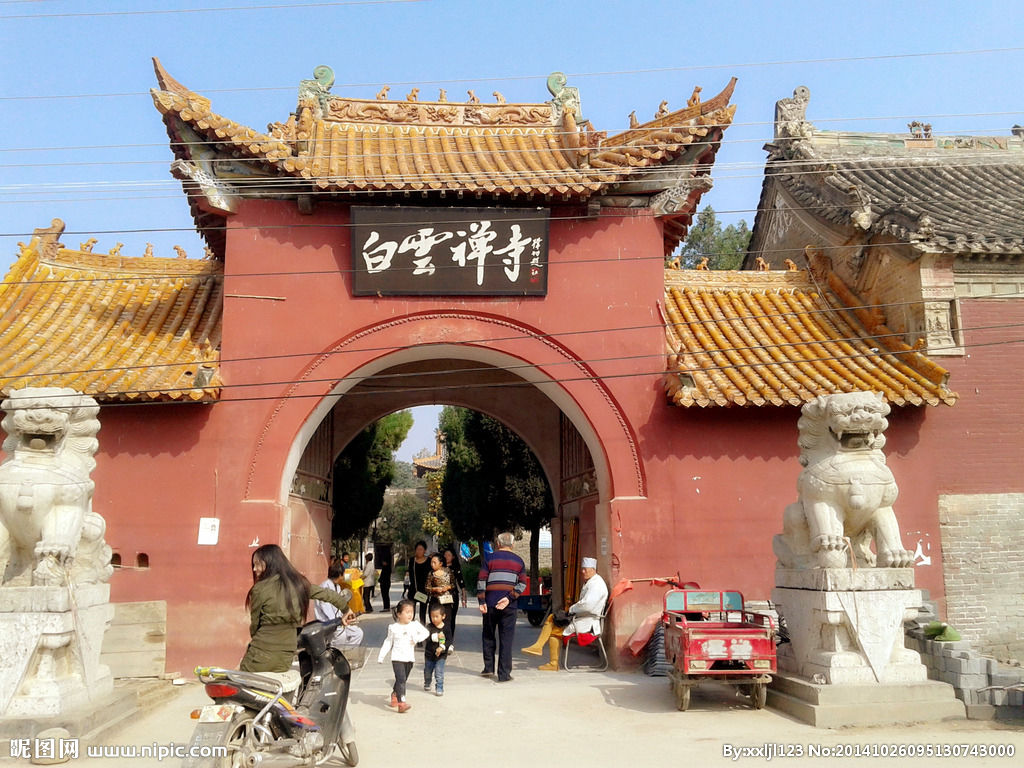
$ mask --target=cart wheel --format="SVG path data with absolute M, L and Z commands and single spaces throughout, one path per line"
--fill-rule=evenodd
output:
M 544 612 L 538 611 L 527 611 L 527 618 L 530 625 L 534 627 L 539 627 L 543 623 L 545 616 Z
M 754 709 L 760 709 L 764 708 L 766 701 L 767 687 L 765 683 L 756 683 L 752 685 L 751 699 Z
M 678 684 L 676 691 L 677 705 L 677 709 L 680 711 L 686 711 L 690 705 L 691 687 L 688 685 Z

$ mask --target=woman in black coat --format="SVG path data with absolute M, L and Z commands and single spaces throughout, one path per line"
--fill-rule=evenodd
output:
M 415 546 L 413 556 L 409 559 L 404 582 L 406 598 L 415 601 L 419 607 L 420 622 L 426 624 L 426 613 L 427 603 L 426 586 L 427 578 L 430 572 L 430 562 L 426 554 L 427 546 L 425 541 L 418 541 Z M 421 596 L 421 600 L 416 599 L 417 593 Z

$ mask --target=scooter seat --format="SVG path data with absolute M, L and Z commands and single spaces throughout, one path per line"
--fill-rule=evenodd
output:
M 283 685 L 283 693 L 289 693 L 298 689 L 301 682 L 301 675 L 297 669 L 290 669 L 286 672 L 279 673 L 275 672 L 263 672 L 255 673 L 262 677 L 267 678 Z M 269 686 L 269 690 L 274 691 L 277 686 Z

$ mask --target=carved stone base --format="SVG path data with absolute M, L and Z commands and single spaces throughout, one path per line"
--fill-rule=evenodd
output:
M 107 697 L 113 691 L 113 681 L 109 667 L 98 663 L 104 634 L 113 616 L 108 584 L 93 584 L 70 589 L 66 587 L 7 587 L 0 589 L 0 657 L 5 661 L 0 667 L 0 717 L 52 716 L 73 710 L 80 710 Z
M 779 647 L 779 670 L 823 684 L 903 683 L 927 680 L 927 670 L 917 653 L 904 647 L 903 621 L 916 616 L 922 594 L 913 587 L 913 571 L 909 569 L 819 569 L 806 571 L 776 571 L 778 585 L 772 592 L 772 598 L 786 622 L 791 643 Z

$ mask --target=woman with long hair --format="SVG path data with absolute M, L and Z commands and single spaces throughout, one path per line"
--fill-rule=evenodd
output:
M 245 605 L 250 612 L 250 642 L 239 666 L 240 670 L 250 672 L 285 672 L 290 668 L 297 646 L 297 629 L 306 622 L 309 600 L 313 598 L 330 603 L 345 612 L 352 594 L 349 590 L 334 592 L 312 584 L 293 566 L 277 544 L 267 544 L 254 551 L 251 558 L 253 583 L 246 597 Z

